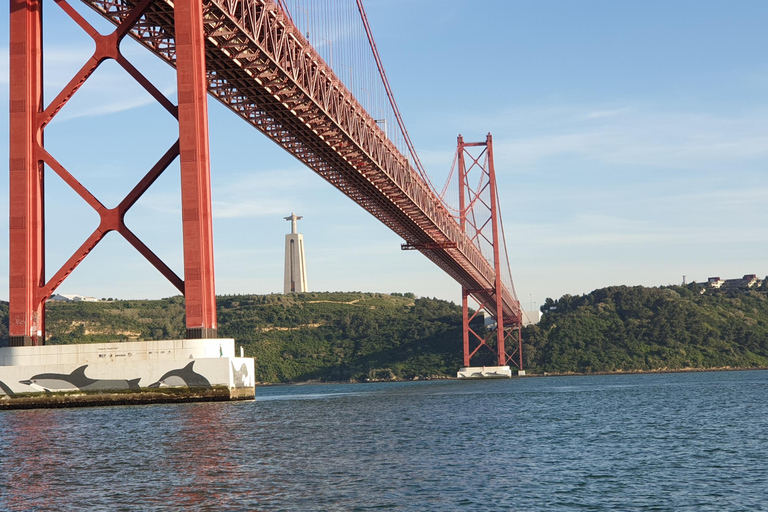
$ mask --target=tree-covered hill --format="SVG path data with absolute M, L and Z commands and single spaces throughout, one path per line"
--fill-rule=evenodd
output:
M 696 283 L 683 288 L 675 286 L 656 288 L 616 286 L 597 290 L 582 296 L 565 296 L 555 301 L 548 298 L 542 309 L 545 313 L 539 325 L 524 328 L 524 358 L 529 371 L 538 373 L 636 371 L 668 370 L 689 368 L 752 367 L 768 367 L 768 278 L 758 290 L 705 290 Z
M 219 337 L 233 338 L 245 348 L 246 356 L 256 357 L 257 379 L 261 382 L 282 382 L 316 380 L 347 380 L 405 378 L 454 375 L 461 362 L 461 308 L 452 303 L 435 299 L 417 298 L 412 294 L 324 293 L 218 296 Z M 178 339 L 185 335 L 183 297 L 173 297 L 160 300 L 137 300 L 90 302 L 49 302 L 46 307 L 47 344 L 103 342 L 129 340 Z M 3 323 L 0 344 L 7 345 L 8 308 L 0 303 L 0 319 Z
M 257 379 L 261 382 L 327 381 L 452 376 L 461 365 L 461 311 L 458 305 L 437 299 L 417 298 L 412 294 L 350 293 L 311 293 L 288 295 L 243 295 L 218 297 L 219 336 L 233 338 L 245 348 L 246 355 L 256 357 Z M 689 368 L 768 367 L 768 278 L 758 290 L 708 291 L 702 294 L 700 286 L 651 288 L 618 286 L 600 289 L 581 296 L 566 295 L 557 300 L 547 299 L 541 324 L 523 329 L 524 365 L 528 373 L 574 373 L 671 370 Z M 182 338 L 185 334 L 183 297 L 172 297 L 168 299 L 63 303 L 47 303 L 47 343 L 54 344 Z M 8 343 L 8 303 L 0 303 L 0 347 Z M 492 355 L 485 360 L 473 359 L 473 364 L 494 365 Z
M 223 337 L 232 337 L 246 346 L 246 354 L 255 356 L 259 380 L 269 382 L 316 380 L 383 379 L 454 375 L 461 362 L 461 309 L 452 303 L 440 300 L 424 298 L 416 299 L 413 294 L 327 293 L 308 293 L 296 295 L 232 296 L 219 298 L 219 334 Z

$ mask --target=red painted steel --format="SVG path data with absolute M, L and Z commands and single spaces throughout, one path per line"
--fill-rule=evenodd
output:
M 502 280 L 502 271 L 500 254 L 501 240 L 501 222 L 498 204 L 498 194 L 493 155 L 492 135 L 488 134 L 485 142 L 466 143 L 460 134 L 457 141 L 457 152 L 459 191 L 459 223 L 462 229 L 477 247 L 492 249 L 494 276 L 492 289 L 478 290 L 462 286 L 463 346 L 464 366 L 470 366 L 471 360 L 483 347 L 495 354 L 499 366 L 505 366 L 512 362 L 519 370 L 523 368 L 520 332 L 522 318 L 519 307 L 515 315 L 507 315 L 503 307 L 503 299 L 492 302 L 487 300 L 488 294 L 500 298 L 505 290 Z M 469 324 L 484 311 L 491 315 L 496 321 L 496 327 L 485 335 L 478 334 Z M 468 307 L 468 297 L 473 297 L 479 307 L 470 317 Z M 515 349 L 509 354 L 506 349 L 507 340 L 516 335 Z M 473 155 L 469 148 L 481 148 L 479 155 Z M 470 185 L 470 178 L 478 184 L 474 190 Z M 475 342 L 474 349 L 470 340 Z M 490 343 L 494 337 L 496 343 Z M 472 162 L 468 167 L 467 161 Z
M 9 170 L 10 177 L 9 246 L 10 250 L 9 273 L 10 302 L 9 321 L 10 342 L 12 346 L 42 344 L 44 329 L 44 302 L 36 293 L 45 280 L 44 263 L 44 174 L 39 150 L 42 144 L 42 132 L 38 117 L 43 108 L 42 45 L 42 0 L 10 0 L 10 125 Z
M 375 216 L 404 239 L 407 245 L 417 248 L 460 283 L 473 290 L 495 309 L 497 298 L 491 291 L 496 280 L 492 265 L 464 233 L 436 195 L 393 144 L 273 0 L 202 0 L 203 5 L 209 92 L 226 106 L 257 128 Z M 176 65 L 172 1 L 156 0 L 132 32 L 135 39 L 172 65 Z M 128 0 L 81 0 L 111 21 L 119 22 L 122 8 Z M 505 316 L 519 316 L 519 304 L 512 290 L 504 288 L 499 295 Z
M 195 168 L 188 158 L 207 159 L 205 110 L 200 79 L 205 69 L 208 92 L 347 195 L 404 239 L 406 248 L 418 249 L 461 284 L 464 290 L 506 324 L 520 319 L 520 305 L 512 290 L 499 283 L 497 267 L 485 257 L 476 241 L 465 233 L 463 221 L 458 224 L 426 181 L 413 168 L 295 26 L 285 12 L 272 0 L 81 0 L 119 28 L 109 41 L 96 38 L 98 47 L 118 48 L 111 43 L 128 34 L 178 70 L 179 83 L 180 150 L 182 154 L 185 275 L 189 289 L 199 267 L 199 287 L 193 293 L 196 310 L 188 312 L 188 319 L 202 319 L 192 328 L 215 329 L 215 308 L 211 299 L 213 291 L 212 248 L 209 228 L 210 205 L 208 176 L 198 160 Z M 121 210 L 103 212 L 91 196 L 45 152 L 45 161 L 101 214 L 104 228 L 125 233 Z M 102 50 L 102 58 L 114 58 L 167 109 L 175 112 L 173 106 L 121 57 L 118 49 L 109 54 Z M 82 71 L 45 112 L 49 120 L 78 86 L 98 65 L 98 59 L 89 71 Z M 96 233 L 73 258 L 82 259 L 103 234 Z M 154 264 L 182 289 L 185 285 L 168 270 Z M 34 3 L 34 0 L 15 0 L 12 5 Z M 199 37 L 198 22 L 202 23 L 204 37 Z M 61 277 L 72 271 L 65 268 Z M 56 0 L 65 7 L 65 0 Z
M 397 104 L 374 40 L 373 35 L 362 0 L 356 0 L 357 5 L 370 47 L 383 85 L 397 122 L 417 171 L 423 179 L 428 180 L 428 175 L 422 165 L 407 130 Z
M 181 181 L 187 338 L 216 338 L 216 302 L 214 280 L 213 245 L 208 134 L 207 83 L 202 3 L 198 0 L 176 0 L 174 9 L 177 80 L 178 84 Z
M 13 0 L 11 4 L 11 85 L 10 282 L 11 344 L 39 345 L 44 343 L 45 302 L 109 231 L 117 231 L 187 298 L 187 322 L 193 336 L 215 336 L 216 322 L 214 301 L 209 171 L 207 144 L 207 119 L 198 104 L 205 106 L 207 84 L 203 59 L 202 16 L 198 11 L 196 25 L 191 21 L 186 25 L 198 26 L 197 51 L 191 49 L 189 58 L 191 74 L 197 74 L 197 99 L 192 112 L 177 108 L 121 54 L 119 47 L 124 37 L 141 24 L 146 10 L 155 0 L 140 0 L 119 10 L 115 31 L 106 35 L 99 34 L 66 0 L 55 0 L 56 4 L 95 41 L 95 52 L 48 106 L 44 107 L 42 95 L 42 73 L 41 0 Z M 185 118 L 180 124 L 180 137 L 116 207 L 108 209 L 43 147 L 44 128 L 106 59 L 113 59 L 173 116 Z M 189 287 L 125 225 L 124 218 L 128 211 L 183 150 L 186 157 L 181 160 L 185 242 L 185 274 Z M 44 243 L 43 188 L 44 165 L 54 172 L 100 215 L 99 226 L 47 282 L 44 271 Z M 179 80 L 179 91 L 187 91 L 192 82 L 188 77 Z M 190 4 L 199 10 L 199 3 L 193 0 Z
M 487 171 L 489 179 L 490 199 L 490 212 L 492 229 L 493 263 L 495 274 L 494 293 L 497 297 L 502 289 L 500 258 L 499 245 L 499 217 L 497 205 L 497 190 L 494 165 L 493 160 L 492 137 L 489 132 L 486 141 L 486 145 L 488 154 Z M 506 364 L 506 353 L 504 343 L 505 339 L 504 334 L 504 318 L 502 305 L 502 301 L 497 301 L 496 306 L 496 310 L 494 316 L 497 322 L 497 352 L 500 365 Z

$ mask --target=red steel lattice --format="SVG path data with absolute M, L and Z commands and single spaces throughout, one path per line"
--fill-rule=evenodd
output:
M 54 0 L 95 43 L 95 52 L 46 108 L 42 94 L 42 0 L 12 0 L 10 6 L 11 21 L 10 70 L 10 198 L 10 316 L 9 327 L 12 345 L 38 345 L 44 343 L 45 325 L 45 302 L 79 264 L 110 231 L 119 233 L 186 296 L 186 319 L 189 337 L 215 337 L 216 325 L 208 152 L 207 113 L 202 7 L 197 0 L 177 0 L 174 13 L 176 38 L 179 42 L 176 62 L 180 105 L 174 105 L 121 55 L 119 44 L 131 31 L 139 29 L 144 13 L 154 0 L 143 0 L 121 7 L 114 32 L 107 35 L 100 34 L 65 0 Z M 44 129 L 102 63 L 109 59 L 114 60 L 172 115 L 179 120 L 179 138 L 119 204 L 108 209 L 43 147 Z M 125 224 L 124 216 L 178 155 L 180 156 L 184 246 L 184 281 L 163 263 Z M 45 280 L 44 233 L 44 166 L 52 170 L 98 213 L 100 220 L 98 227 L 50 279 Z
M 469 368 L 472 359 L 483 347 L 496 354 L 499 366 L 505 366 L 510 363 L 523 370 L 520 330 L 522 317 L 519 308 L 515 314 L 508 314 L 504 309 L 502 300 L 491 302 L 486 300 L 489 294 L 500 298 L 506 289 L 503 282 L 503 264 L 501 254 L 502 243 L 501 222 L 493 154 L 492 136 L 488 134 L 485 142 L 466 143 L 461 135 L 457 139 L 457 151 L 459 198 L 459 224 L 474 245 L 481 250 L 491 250 L 495 277 L 491 289 L 480 290 L 462 286 L 463 346 L 464 366 Z M 496 326 L 489 334 L 481 335 L 471 328 L 471 322 L 484 311 L 488 313 L 495 319 Z M 467 301 L 471 296 L 480 306 L 470 317 Z M 509 339 L 516 341 L 510 353 L 507 350 Z
M 272 0 L 81 0 L 118 27 L 126 27 L 130 36 L 177 69 L 179 80 L 179 99 L 187 100 L 187 87 L 192 87 L 192 102 L 200 102 L 199 85 L 204 79 L 210 94 L 288 151 L 380 220 L 404 239 L 406 247 L 419 250 L 455 279 L 494 314 L 506 318 L 520 318 L 520 305 L 512 290 L 503 285 L 497 286 L 497 270 L 447 210 L 441 201 L 303 36 L 283 10 Z M 200 69 L 200 55 L 190 58 L 183 48 L 189 41 L 181 37 L 179 7 L 194 5 L 200 7 L 204 37 L 205 67 Z M 186 248 L 188 233 L 185 227 L 185 286 L 189 302 L 190 281 L 198 264 L 204 269 L 212 260 L 206 246 L 197 252 L 200 256 L 191 267 L 187 266 Z M 199 142 L 204 126 L 189 127 L 179 107 L 182 167 L 188 162 L 184 148 L 185 132 Z M 210 214 L 208 210 L 183 207 L 184 222 Z M 40 0 L 13 0 L 12 6 L 37 5 Z M 31 261 L 36 265 L 34 253 L 42 248 L 30 242 Z M 26 208 L 34 210 L 37 204 L 33 193 Z M 202 173 L 196 176 L 200 187 L 207 187 Z M 209 313 L 210 304 L 202 300 L 202 308 Z M 215 328 L 215 309 L 212 324 L 205 328 Z M 205 231 L 199 237 L 210 241 Z M 32 265 L 39 274 L 42 267 Z M 187 77 L 183 88 L 181 76 Z

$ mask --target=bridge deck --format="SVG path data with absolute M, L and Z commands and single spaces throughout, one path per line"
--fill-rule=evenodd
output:
M 203 0 L 205 13 L 206 52 L 209 92 L 223 104 L 257 128 L 380 220 L 408 243 L 418 249 L 495 312 L 494 269 L 461 229 L 430 188 L 411 167 L 406 157 L 402 155 L 300 32 L 271 0 Z M 131 32 L 132 37 L 171 65 L 175 62 L 174 15 L 171 0 L 155 0 Z M 136 0 L 81 0 L 114 23 L 119 23 Z M 505 322 L 520 320 L 519 302 L 505 287 L 501 294 Z

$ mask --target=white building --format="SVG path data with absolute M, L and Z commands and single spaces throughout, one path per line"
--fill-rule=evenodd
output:
M 76 295 L 54 294 L 47 300 L 54 302 L 96 302 L 99 300 L 94 297 L 91 297 Z
M 712 288 L 738 289 L 741 288 L 750 288 L 760 283 L 760 280 L 758 279 L 756 274 L 748 274 L 740 278 L 723 280 L 719 277 L 710 277 L 707 284 Z
M 297 232 L 297 221 L 303 218 L 292 213 L 289 217 L 284 218 L 291 221 L 291 233 L 286 235 L 285 242 L 285 260 L 284 283 L 284 293 L 299 293 L 308 291 L 305 257 L 303 241 L 303 235 Z
M 708 280 L 708 285 L 713 288 L 719 288 L 724 284 L 722 283 L 726 282 L 719 277 L 709 277 Z

